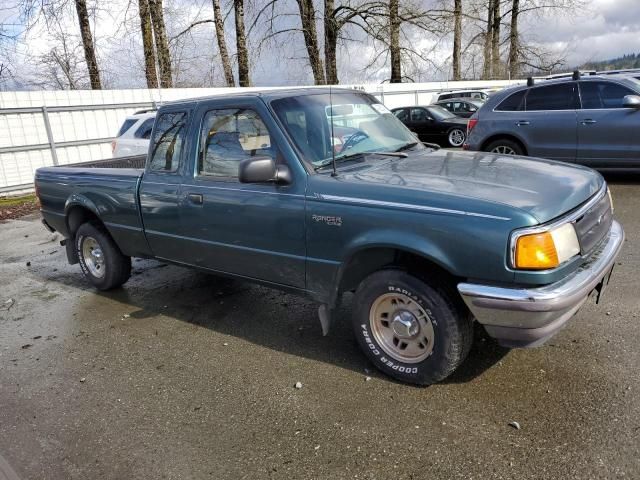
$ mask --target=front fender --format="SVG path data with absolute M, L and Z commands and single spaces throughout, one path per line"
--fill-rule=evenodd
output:
M 379 248 L 391 248 L 418 255 L 438 265 L 445 270 L 451 273 L 455 273 L 456 267 L 455 260 L 446 252 L 427 238 L 413 233 L 403 232 L 400 236 L 397 230 L 384 229 L 382 230 L 368 231 L 354 238 L 345 248 L 345 253 L 341 263 L 341 270 L 345 267 L 355 255 L 364 250 Z
M 351 268 L 358 269 L 355 277 L 365 276 L 394 260 L 393 256 L 388 253 L 395 251 L 401 251 L 421 257 L 448 272 L 454 274 L 459 270 L 454 258 L 429 239 L 413 233 L 402 232 L 400 236 L 397 230 L 382 229 L 366 232 L 353 238 L 345 247 L 344 254 L 331 283 L 332 287 L 331 291 L 327 292 L 329 298 L 328 303 L 332 308 L 337 304 L 347 273 L 347 269 Z M 371 251 L 371 259 L 359 256 Z M 363 260 L 363 265 L 353 261 L 357 257 Z

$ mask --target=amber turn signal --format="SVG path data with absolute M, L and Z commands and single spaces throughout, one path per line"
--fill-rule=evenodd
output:
M 559 265 L 559 261 L 557 251 L 551 231 L 520 236 L 517 240 L 515 252 L 515 267 L 521 269 L 527 269 L 538 270 L 554 268 Z

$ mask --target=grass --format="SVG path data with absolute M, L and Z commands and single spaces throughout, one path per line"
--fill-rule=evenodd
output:
M 19 205 L 26 203 L 34 202 L 36 199 L 35 194 L 26 195 L 15 197 L 8 197 L 0 198 L 0 208 L 7 207 L 11 207 Z

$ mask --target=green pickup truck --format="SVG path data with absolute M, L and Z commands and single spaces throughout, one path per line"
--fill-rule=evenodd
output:
M 463 362 L 471 346 L 473 321 L 478 321 L 492 337 L 508 347 L 537 346 L 559 331 L 594 291 L 599 296 L 608 281 L 625 234 L 616 221 L 606 181 L 594 170 L 550 161 L 496 154 L 444 151 L 422 143 L 373 96 L 352 90 L 316 88 L 266 91 L 189 100 L 165 105 L 158 112 L 144 169 L 71 168 L 57 167 L 37 169 L 35 183 L 45 226 L 64 235 L 69 262 L 79 263 L 86 278 L 100 291 L 119 287 L 129 279 L 132 257 L 143 257 L 243 279 L 304 295 L 318 302 L 322 332 L 326 334 L 343 293 L 353 292 L 353 329 L 363 351 L 379 369 L 397 379 L 416 384 L 430 384 L 446 378 Z

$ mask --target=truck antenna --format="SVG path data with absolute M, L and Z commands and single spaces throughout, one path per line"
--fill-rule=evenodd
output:
M 331 132 L 330 146 L 332 158 L 332 165 L 333 169 L 332 173 L 332 177 L 337 177 L 335 157 L 334 138 L 333 108 L 332 95 L 332 88 L 329 84 L 329 94 L 330 106 L 329 117 Z

